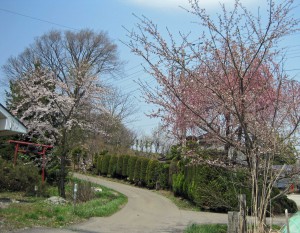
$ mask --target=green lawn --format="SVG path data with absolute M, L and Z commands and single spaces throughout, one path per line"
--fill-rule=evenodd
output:
M 208 224 L 202 225 L 192 224 L 185 229 L 184 233 L 226 233 L 227 231 L 227 225 L 223 224 Z
M 75 209 L 72 201 L 65 205 L 57 205 L 57 206 L 46 203 L 44 198 L 26 197 L 21 193 L 0 193 L 0 197 L 6 197 L 28 201 L 25 203 L 11 203 L 8 208 L 0 209 L 0 232 L 28 227 L 40 226 L 53 227 L 59 227 L 80 222 L 91 217 L 98 217 L 109 216 L 116 212 L 125 205 L 127 201 L 127 197 L 115 191 L 99 185 L 92 185 L 95 187 L 101 187 L 103 191 L 98 193 L 95 198 L 89 201 L 76 204 Z M 50 191 L 53 196 L 56 192 L 56 188 Z M 67 189 L 70 190 L 71 183 Z

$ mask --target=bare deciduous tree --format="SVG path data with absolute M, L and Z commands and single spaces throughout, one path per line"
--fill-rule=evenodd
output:
M 108 91 L 103 97 L 101 101 L 102 101 L 103 106 L 105 106 L 105 108 L 113 118 L 119 119 L 121 121 L 125 123 L 128 123 L 135 120 L 131 118 L 138 110 L 135 103 L 130 94 L 125 94 L 121 92 L 121 90 L 114 87 L 107 87 Z

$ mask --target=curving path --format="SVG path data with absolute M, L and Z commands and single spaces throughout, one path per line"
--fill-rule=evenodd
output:
M 186 211 L 178 209 L 170 200 L 162 196 L 151 191 L 101 179 L 100 177 L 92 177 L 79 174 L 74 174 L 75 177 L 95 183 L 100 184 L 113 189 L 124 194 L 128 197 L 128 202 L 124 208 L 112 216 L 108 217 L 95 217 L 81 224 L 69 226 L 67 229 L 53 229 L 37 228 L 18 231 L 18 233 L 72 233 L 76 232 L 89 233 L 111 233 L 115 232 L 122 233 L 164 233 L 169 232 L 176 233 L 183 232 L 183 230 L 189 223 L 198 223 L 202 224 L 209 223 L 227 223 L 227 214 L 223 214 L 203 212 Z M 277 219 L 277 222 L 284 222 L 284 219 Z

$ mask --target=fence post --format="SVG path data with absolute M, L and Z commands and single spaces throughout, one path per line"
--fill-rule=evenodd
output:
M 247 224 L 246 217 L 247 219 L 246 202 L 246 195 L 244 194 L 240 194 L 238 198 L 239 200 L 239 209 L 240 207 L 239 216 L 239 233 L 246 233 L 247 231 Z
M 228 228 L 227 233 L 239 233 L 239 212 L 228 212 Z
M 286 208 L 285 210 L 286 224 L 287 233 L 290 233 L 289 222 L 288 210 Z

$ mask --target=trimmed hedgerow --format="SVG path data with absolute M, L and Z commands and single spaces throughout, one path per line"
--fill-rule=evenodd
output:
M 112 156 L 111 157 L 109 163 L 108 171 L 108 175 L 112 176 L 110 177 L 115 177 L 116 175 L 117 162 L 118 158 L 118 157 L 114 155 Z
M 102 156 L 103 158 L 102 157 L 101 170 L 101 174 L 106 175 L 108 174 L 109 163 L 111 156 L 107 154 L 106 154 Z
M 250 194 L 251 194 L 249 186 L 244 171 L 232 171 L 222 167 L 206 165 L 192 165 L 185 168 L 184 174 L 178 174 L 173 176 L 173 190 L 175 194 L 183 196 L 187 198 L 203 209 L 207 209 L 218 212 L 225 212 L 237 209 L 238 205 L 237 195 L 241 193 L 245 193 L 248 199 L 247 202 L 250 203 Z
M 238 206 L 238 194 L 246 194 L 247 199 L 247 203 L 250 203 L 251 191 L 249 181 L 247 178 L 247 170 L 243 169 L 229 169 L 221 167 L 209 165 L 189 165 L 183 166 L 183 163 L 177 160 L 173 160 L 171 164 L 163 163 L 143 157 L 131 156 L 124 155 L 118 156 L 111 156 L 106 154 L 98 155 L 97 166 L 97 171 L 104 175 L 108 174 L 114 177 L 124 178 L 128 177 L 128 180 L 138 185 L 150 188 L 158 188 L 167 189 L 171 187 L 175 195 L 184 197 L 189 200 L 202 209 L 219 212 L 226 212 L 232 210 L 237 210 Z M 280 214 L 287 207 L 291 213 L 298 210 L 294 202 L 290 201 L 284 196 L 272 202 L 272 209 L 277 211 L 276 214 Z M 273 190 L 272 196 L 276 194 L 276 189 Z
M 173 176 L 174 174 L 178 174 L 180 171 L 179 161 L 177 160 L 172 160 L 169 167 L 169 178 L 168 183 L 171 188 L 173 184 Z
M 130 157 L 129 155 L 125 155 L 123 158 L 122 174 L 123 177 L 128 177 L 128 165 L 129 157 Z
M 123 155 L 119 155 L 118 158 L 117 162 L 116 175 L 120 177 L 122 177 L 123 160 L 124 155 L 123 157 Z
M 146 185 L 146 181 L 147 169 L 150 159 L 146 158 L 142 158 L 141 162 L 140 177 L 141 185 L 144 186 Z
M 100 172 L 101 174 L 102 164 L 102 160 L 103 156 L 99 155 L 97 157 L 97 165 L 96 166 L 98 175 Z
M 173 181 L 172 185 L 173 191 L 175 196 L 184 196 L 184 185 L 185 181 L 184 174 L 180 173 L 176 174 L 173 174 L 173 176 L 172 181 Z
M 135 184 L 140 184 L 141 178 L 141 164 L 143 159 L 142 157 L 138 157 L 137 162 L 136 160 L 134 171 L 134 175 L 133 180 Z
M 159 162 L 156 160 L 150 160 L 148 164 L 147 170 L 147 174 L 146 179 L 147 187 L 151 189 L 154 188 L 155 188 L 156 183 L 158 179 L 158 172 Z
M 158 182 L 161 188 L 165 189 L 169 188 L 169 164 L 159 163 L 158 170 Z
M 128 159 L 128 164 L 127 173 L 130 181 L 133 182 L 134 180 L 135 165 L 138 157 L 134 156 L 130 156 L 129 161 Z

